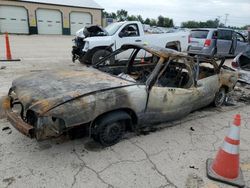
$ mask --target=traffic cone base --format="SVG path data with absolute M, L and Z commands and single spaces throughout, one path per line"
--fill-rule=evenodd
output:
M 214 180 L 227 184 L 234 186 L 240 187 L 244 187 L 245 185 L 243 175 L 241 169 L 239 169 L 239 174 L 237 178 L 233 179 L 231 179 L 225 178 L 215 173 L 213 169 L 212 170 L 213 159 L 208 159 L 206 164 L 207 172 L 207 177 L 210 179 Z

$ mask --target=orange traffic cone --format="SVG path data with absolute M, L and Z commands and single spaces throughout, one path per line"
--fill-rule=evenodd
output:
M 6 59 L 0 60 L 1 61 L 20 61 L 20 59 L 12 59 L 11 51 L 9 39 L 8 33 L 6 31 L 5 35 L 5 39 L 6 53 Z
M 239 167 L 239 153 L 240 137 L 240 133 L 241 117 L 238 113 L 234 118 L 234 122 L 230 129 L 228 136 L 225 137 L 224 141 L 222 146 L 218 152 L 216 157 L 214 160 L 210 159 L 207 160 L 207 174 L 208 178 L 222 182 L 228 184 L 235 186 L 242 187 L 246 186 L 245 185 L 241 169 Z
M 5 38 L 6 50 L 6 59 L 8 60 L 12 60 L 12 58 L 10 46 L 9 39 L 7 31 L 5 34 Z

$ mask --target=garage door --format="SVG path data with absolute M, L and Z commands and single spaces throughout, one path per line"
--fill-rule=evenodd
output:
M 62 19 L 61 12 L 56 10 L 42 9 L 38 9 L 36 12 L 37 21 L 38 33 L 39 34 L 62 34 Z
M 10 33 L 27 34 L 29 33 L 28 20 L 28 16 L 27 11 L 26 9 L 22 7 L 8 6 L 0 6 L 0 33 L 8 32 Z
M 80 29 L 88 25 L 91 25 L 92 21 L 91 16 L 89 13 L 77 12 L 72 12 L 70 15 L 70 21 L 71 35 L 75 35 L 76 32 Z

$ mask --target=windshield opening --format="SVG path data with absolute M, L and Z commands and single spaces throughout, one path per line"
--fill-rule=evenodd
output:
M 103 58 L 96 66 L 99 70 L 105 72 L 122 79 L 135 83 L 141 84 L 145 84 L 146 81 L 154 69 L 156 65 L 160 58 L 143 49 L 135 48 L 126 48 L 124 49 L 120 49 L 115 52 L 111 55 Z M 112 64 L 109 62 L 113 61 L 113 63 Z M 112 60 L 115 59 L 115 61 Z
M 106 31 L 109 35 L 110 36 L 114 35 L 118 30 L 124 23 L 125 22 L 118 22 L 120 23 L 116 22 L 118 23 L 113 23 L 109 25 L 106 27 L 105 28 Z

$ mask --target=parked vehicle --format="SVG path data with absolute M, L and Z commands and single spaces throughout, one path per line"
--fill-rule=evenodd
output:
M 127 21 L 123 22 L 117 22 L 110 25 L 105 28 L 104 29 L 98 26 L 92 26 L 84 28 L 78 31 L 74 40 L 75 42 L 72 52 L 73 61 L 78 60 L 83 63 L 94 64 L 98 62 L 101 58 L 111 53 L 125 44 L 145 44 L 154 45 L 165 48 L 170 48 L 179 51 L 183 50 L 186 51 L 188 43 L 188 32 L 169 33 L 157 34 L 145 34 L 144 31 L 143 26 L 140 22 L 134 21 Z M 131 53 L 127 53 L 115 58 L 128 58 Z
M 137 130 L 142 129 L 156 123 L 175 120 L 183 117 L 195 110 L 199 109 L 212 103 L 216 106 L 222 105 L 225 99 L 226 93 L 232 91 L 238 79 L 237 73 L 222 68 L 223 61 L 219 66 L 213 59 L 203 59 L 200 63 L 196 61 L 197 59 L 176 51 L 164 48 L 136 45 L 123 45 L 122 47 L 101 60 L 92 67 L 86 67 L 82 70 L 69 71 L 46 71 L 21 77 L 13 81 L 12 85 L 4 102 L 4 106 L 8 119 L 14 127 L 27 136 L 41 140 L 51 137 L 55 137 L 75 127 L 81 126 L 88 128 L 91 137 L 105 146 L 109 146 L 119 142 L 126 131 Z M 110 60 L 119 55 L 128 52 L 132 55 L 126 61 L 118 60 L 113 64 L 109 64 Z M 140 64 L 135 60 L 141 52 L 147 55 Z M 18 105 L 21 108 L 17 113 Z
M 250 84 L 250 43 L 246 49 L 247 50 L 241 53 L 237 56 L 235 58 L 232 63 L 232 67 L 239 73 L 239 81 L 249 84 Z
M 247 43 L 247 41 L 245 37 L 240 33 L 233 31 L 235 30 L 228 29 L 223 28 L 223 29 L 192 29 L 189 37 L 188 54 L 191 55 L 202 54 L 208 56 L 212 56 L 216 55 L 228 57 L 232 56 L 233 57 L 242 52 L 246 49 Z

